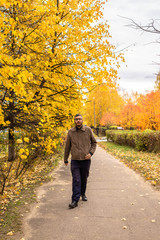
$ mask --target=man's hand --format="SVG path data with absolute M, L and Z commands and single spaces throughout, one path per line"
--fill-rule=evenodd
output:
M 66 167 L 68 164 L 68 160 L 64 161 L 65 165 Z
M 90 153 L 86 155 L 85 158 L 86 159 L 90 159 L 91 158 L 91 154 Z

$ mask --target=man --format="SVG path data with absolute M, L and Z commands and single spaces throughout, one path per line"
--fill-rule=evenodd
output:
M 89 175 L 89 171 L 91 162 L 91 157 L 95 151 L 97 142 L 96 141 L 95 137 L 93 135 L 91 128 L 88 127 L 83 125 L 83 120 L 82 115 L 78 114 L 76 114 L 74 119 L 75 127 L 71 128 L 68 132 L 65 149 L 64 158 L 64 162 L 67 167 L 68 163 L 68 158 L 71 151 L 71 162 L 72 184 L 72 201 L 70 205 L 69 203 L 69 208 L 74 208 L 78 206 L 78 202 L 81 196 L 83 201 L 87 201 L 87 198 L 85 194 L 86 191 L 87 179 Z

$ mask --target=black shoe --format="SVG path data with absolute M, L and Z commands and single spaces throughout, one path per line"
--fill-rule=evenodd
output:
M 78 202 L 77 201 L 72 201 L 72 203 L 70 204 L 69 205 L 70 210 L 72 208 L 74 208 L 78 206 Z
M 82 197 L 82 201 L 88 201 L 88 200 L 85 194 L 81 195 Z

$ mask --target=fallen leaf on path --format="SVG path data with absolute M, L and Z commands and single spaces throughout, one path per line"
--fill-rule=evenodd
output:
M 151 220 L 152 224 L 153 223 L 157 222 L 155 220 Z
M 7 233 L 7 236 L 13 236 L 14 235 L 14 231 L 11 231 Z
M 66 190 L 62 188 L 61 191 L 62 191 Z
M 126 221 L 126 218 L 122 218 L 121 221 Z
M 123 229 L 127 229 L 127 226 L 123 226 Z
M 151 180 L 151 184 L 155 186 L 156 186 L 157 183 L 153 180 L 152 182 Z

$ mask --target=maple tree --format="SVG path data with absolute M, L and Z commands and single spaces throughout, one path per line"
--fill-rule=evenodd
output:
M 137 104 L 140 109 L 136 117 L 137 126 L 139 126 L 139 128 L 143 130 L 146 129 L 156 130 L 160 130 L 160 107 L 159 109 L 160 103 L 160 92 L 158 91 L 153 91 L 145 95 L 143 95 L 137 100 Z
M 9 133 L 9 149 L 8 160 L 13 161 L 15 157 L 15 130 L 21 132 L 23 136 L 23 143 L 25 137 L 30 146 L 27 152 L 27 147 L 18 153 L 22 160 L 26 161 L 27 157 L 31 156 L 31 152 L 37 153 L 41 148 L 50 154 L 60 141 L 65 128 L 70 126 L 72 117 L 81 107 L 83 93 L 91 89 L 98 84 L 105 82 L 109 84 L 115 83 L 117 73 L 116 66 L 119 67 L 119 61 L 124 58 L 120 55 L 115 55 L 114 48 L 109 42 L 109 26 L 105 23 L 99 21 L 103 14 L 101 10 L 104 3 L 98 0 L 81 1 L 77 0 L 50 0 L 46 1 L 36 0 L 2 0 L 0 4 L 0 24 L 1 28 L 0 37 L 0 49 L 1 47 L 0 59 L 0 130 L 8 129 Z
M 111 112 L 107 112 L 106 114 L 105 112 L 100 121 L 100 125 L 103 126 L 109 127 L 115 125 L 117 125 L 118 121 L 118 120 L 117 116 L 113 113 Z
M 136 120 L 135 118 L 138 111 L 139 113 L 139 108 L 136 104 L 132 103 L 129 99 L 129 102 L 126 104 L 125 104 L 120 113 L 119 118 L 119 124 L 126 129 L 136 128 Z
M 152 91 L 152 92 L 142 95 L 142 94 L 135 100 L 134 98 L 134 103 L 130 100 L 125 104 L 120 113 L 119 118 L 119 124 L 123 127 L 127 129 L 129 129 L 133 128 L 137 129 L 146 130 L 144 129 L 159 130 L 160 128 L 160 111 L 159 107 L 160 103 L 160 92 L 158 91 Z

